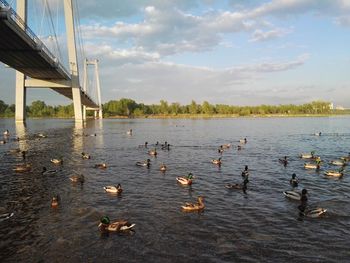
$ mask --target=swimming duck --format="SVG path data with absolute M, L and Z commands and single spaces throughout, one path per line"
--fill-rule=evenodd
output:
M 106 163 L 98 163 L 100 164 L 95 164 L 94 168 L 104 169 L 108 168 L 107 167 Z
M 327 209 L 321 208 L 313 208 L 315 209 L 305 210 L 307 211 L 303 212 L 303 215 L 308 217 L 315 218 L 319 217 L 320 216 L 325 213 L 326 213 Z
M 236 189 L 243 190 L 243 191 L 246 195 L 247 185 L 249 181 L 248 178 L 245 178 L 242 184 L 226 184 L 226 186 L 225 187 L 229 189 Z
M 313 159 L 314 157 L 314 152 L 313 150 L 310 154 L 306 153 L 302 154 L 301 153 L 299 157 L 303 159 Z
M 343 160 L 334 160 L 330 162 L 330 164 L 338 166 L 345 166 L 348 164 Z
M 230 142 L 229 144 L 223 144 L 222 147 L 224 149 L 229 149 L 231 146 Z
M 52 196 L 51 203 L 51 207 L 53 208 L 57 208 L 59 204 L 59 196 L 54 196 L 53 198 Z
M 83 159 L 91 159 L 91 156 L 88 154 L 84 152 L 82 152 L 81 155 Z
M 240 145 L 238 145 L 237 148 L 238 151 L 242 150 L 242 146 Z
M 284 191 L 283 193 L 286 197 L 294 200 L 299 200 L 297 201 L 301 200 L 301 198 L 302 194 L 298 192 L 294 191 Z
M 165 172 L 167 170 L 167 166 L 164 164 L 163 163 L 160 167 L 160 171 Z
M 217 159 L 218 160 L 214 159 L 213 158 L 212 163 L 220 166 L 222 163 L 221 158 Z
M 298 185 L 298 179 L 296 178 L 296 174 L 294 173 L 293 172 L 292 177 L 290 180 L 290 183 L 292 187 L 297 187 Z
M 204 209 L 205 208 L 204 201 L 203 203 L 204 198 L 201 196 L 199 196 L 198 199 L 197 203 L 193 204 L 194 203 L 185 203 L 185 205 L 183 206 L 181 206 L 184 211 L 189 212 L 196 211 L 200 211 Z
M 279 159 L 279 162 L 285 166 L 287 166 L 288 163 L 287 156 L 283 156 L 285 157 L 283 159 Z
M 224 152 L 223 146 L 221 144 L 220 147 L 218 149 L 218 153 L 221 154 Z
M 245 167 L 243 171 L 242 172 L 241 176 L 244 178 L 248 178 L 249 174 L 248 165 L 245 165 Z
M 83 175 L 74 175 L 70 177 L 70 180 L 74 183 L 84 183 L 85 179 Z
M 46 135 L 42 133 L 38 133 L 37 136 L 40 138 L 47 138 L 47 135 Z
M 62 158 L 58 159 L 55 158 L 50 160 L 51 162 L 52 163 L 58 165 L 63 164 L 63 159 Z
M 6 144 L 6 141 L 4 140 L 0 140 L 0 144 Z
M 191 185 L 192 183 L 193 177 L 192 173 L 190 173 L 185 177 L 177 177 L 176 179 L 180 184 L 185 185 Z
M 142 162 L 136 162 L 136 165 L 139 166 L 147 166 L 147 168 L 149 168 L 151 164 L 150 161 L 150 159 L 148 159 Z
M 0 217 L 0 222 L 6 220 L 10 218 L 15 214 L 13 213 L 3 213 L 5 214 L 1 214 Z
M 129 131 L 127 131 L 127 135 L 132 135 L 132 129 L 129 129 Z
M 318 132 L 313 134 L 316 136 L 321 136 L 322 133 L 320 132 Z
M 148 151 L 148 154 L 156 157 L 157 156 L 157 152 L 155 148 L 154 150 L 152 150 Z
M 338 177 L 342 177 L 343 175 L 343 169 L 339 169 L 338 171 L 330 170 L 325 172 L 326 177 L 327 176 Z
M 10 134 L 9 130 L 5 130 L 3 133 L 4 136 L 9 136 Z
M 135 225 L 136 224 L 132 224 L 125 220 L 116 221 L 112 223 L 110 223 L 110 221 L 109 217 L 105 216 L 103 216 L 100 220 L 100 224 L 98 225 L 98 229 L 102 232 L 121 232 L 131 230 Z
M 240 139 L 239 142 L 243 144 L 246 144 L 247 143 L 247 139 L 245 137 L 244 139 Z
M 14 169 L 13 167 L 13 171 L 21 173 L 22 172 L 29 172 L 31 169 L 32 168 L 31 164 L 20 164 L 22 165 L 17 165 Z
M 350 161 L 350 153 L 348 153 L 348 156 L 344 156 L 340 158 L 345 161 Z
M 305 169 L 314 169 L 319 170 L 320 169 L 320 165 L 319 164 L 305 163 L 304 166 Z
M 43 166 L 41 174 L 44 175 L 48 175 L 57 173 L 57 170 L 48 170 L 46 169 L 48 168 L 44 167 Z
M 12 154 L 16 154 L 21 153 L 21 150 L 19 149 L 10 149 L 10 153 Z
M 111 193 L 116 193 L 118 194 L 122 193 L 123 189 L 122 190 L 121 184 L 116 185 L 118 186 L 105 186 L 104 189 L 106 192 Z

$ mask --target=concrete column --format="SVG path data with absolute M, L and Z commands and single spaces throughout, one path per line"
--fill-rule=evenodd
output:
M 101 119 L 103 118 L 102 105 L 101 99 L 100 82 L 99 75 L 98 60 L 95 60 L 95 73 L 97 85 L 98 102 L 99 104 L 99 118 Z
M 75 119 L 78 123 L 83 121 L 83 116 L 81 98 L 81 94 L 79 80 L 79 75 L 77 59 L 76 44 L 75 37 L 73 13 L 73 7 L 72 0 L 65 0 L 64 2 L 65 22 L 66 26 L 67 38 L 68 56 L 71 73 L 72 83 L 72 90 L 74 109 L 75 115 Z
M 18 71 L 16 71 L 16 90 L 15 111 L 15 118 L 16 122 L 24 122 L 26 117 L 25 111 L 26 103 L 26 95 L 25 78 L 26 78 L 24 74 Z M 27 1 L 25 0 L 17 0 L 17 13 L 26 24 L 27 21 Z
M 87 92 L 87 64 L 88 62 L 86 58 L 84 60 L 84 67 L 83 84 L 83 90 L 86 94 Z M 83 105 L 83 119 L 85 122 L 87 118 L 86 107 L 87 106 Z

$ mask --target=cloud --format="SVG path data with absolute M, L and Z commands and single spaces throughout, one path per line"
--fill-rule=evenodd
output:
M 263 31 L 259 29 L 254 31 L 253 35 L 252 33 L 252 37 L 250 40 L 250 42 L 258 42 L 265 41 L 277 38 L 279 38 L 285 35 L 290 33 L 292 31 L 285 29 L 278 28 L 271 30 L 267 31 Z

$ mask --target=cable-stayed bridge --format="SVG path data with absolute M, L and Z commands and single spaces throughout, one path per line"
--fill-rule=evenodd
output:
M 50 88 L 68 98 L 73 100 L 75 117 L 75 121 L 83 121 L 86 117 L 86 110 L 94 110 L 102 119 L 102 110 L 99 80 L 97 75 L 98 82 L 97 87 L 98 89 L 97 98 L 93 98 L 89 96 L 86 79 L 86 66 L 91 64 L 95 65 L 95 74 L 98 74 L 97 59 L 92 62 L 85 60 L 84 71 L 84 87 L 80 86 L 78 67 L 78 63 L 74 22 L 74 8 L 71 0 L 63 0 L 66 29 L 69 66 L 68 71 L 59 60 L 34 33 L 27 25 L 27 0 L 17 0 L 17 11 L 14 11 L 5 0 L 0 0 L 0 61 L 12 68 L 16 70 L 16 121 L 22 122 L 25 121 L 25 116 L 26 96 L 27 88 Z

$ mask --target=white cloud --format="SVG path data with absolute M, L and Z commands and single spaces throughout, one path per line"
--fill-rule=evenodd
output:
M 273 39 L 282 37 L 291 32 L 291 30 L 290 30 L 278 28 L 271 30 L 267 31 L 263 31 L 259 29 L 255 30 L 253 34 L 252 33 L 252 38 L 249 40 L 252 42 L 256 42 L 265 41 Z

